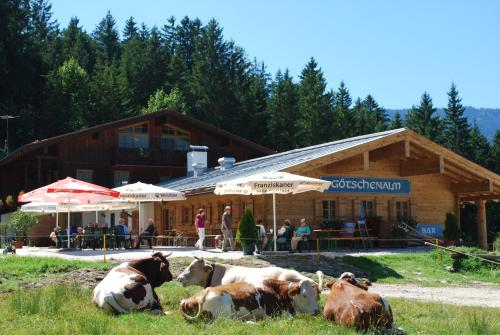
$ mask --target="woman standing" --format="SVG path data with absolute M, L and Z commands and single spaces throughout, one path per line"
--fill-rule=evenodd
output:
M 205 250 L 203 244 L 204 246 L 205 232 L 205 210 L 203 209 L 199 209 L 195 219 L 195 226 L 197 233 L 199 237 L 198 241 L 195 243 L 195 247 L 199 248 L 201 250 Z

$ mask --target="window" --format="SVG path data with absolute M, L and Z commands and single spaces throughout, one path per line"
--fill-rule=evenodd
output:
M 407 221 L 409 217 L 409 206 L 408 201 L 396 201 L 396 217 L 398 221 L 399 222 L 403 221 Z
M 327 224 L 333 223 L 336 219 L 336 202 L 331 200 L 324 200 L 326 201 L 322 201 L 323 219 L 323 223 L 329 223 Z
M 192 221 L 190 215 L 190 208 L 188 207 L 183 207 L 182 212 L 182 220 L 184 225 L 188 225 L 192 224 L 191 221 Z
M 117 170 L 115 171 L 114 172 L 114 187 L 117 187 L 122 186 L 128 184 L 130 174 L 129 171 L 121 170 Z
M 149 148 L 149 140 L 148 123 L 143 123 L 141 124 L 137 124 L 130 127 L 122 128 L 119 129 L 119 148 Z
M 77 169 L 76 172 L 76 179 L 87 182 L 92 183 L 93 175 L 93 170 L 87 169 Z
M 365 217 L 374 217 L 374 205 L 373 201 L 372 201 L 362 200 L 364 201 L 360 201 L 360 210 L 362 205 L 363 205 L 365 210 Z
M 171 125 L 165 124 L 162 128 L 161 140 L 160 144 L 160 148 L 164 150 L 177 151 L 188 151 L 190 143 L 190 133 L 178 128 Z

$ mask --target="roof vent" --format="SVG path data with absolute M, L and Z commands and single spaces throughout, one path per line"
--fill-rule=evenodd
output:
M 234 157 L 223 157 L 218 159 L 218 163 L 220 164 L 220 170 L 223 171 L 233 168 L 236 160 Z
M 197 165 L 198 172 L 197 175 L 202 174 L 207 168 L 207 156 L 208 146 L 198 146 L 190 145 L 189 148 L 190 151 L 187 154 L 187 175 L 192 177 L 195 173 L 195 169 L 194 166 Z

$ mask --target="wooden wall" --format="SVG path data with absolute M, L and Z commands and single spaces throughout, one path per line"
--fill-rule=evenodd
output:
M 381 234 L 388 234 L 390 223 L 395 221 L 395 201 L 409 201 L 411 216 L 416 218 L 419 223 L 426 223 L 443 224 L 446 212 L 456 212 L 455 196 L 451 191 L 450 182 L 446 176 L 438 174 L 404 177 L 411 181 L 411 191 L 410 196 L 361 194 L 308 192 L 296 195 L 276 195 L 276 204 L 277 226 L 279 227 L 284 219 L 290 219 L 295 227 L 303 216 L 314 227 L 319 227 L 322 220 L 322 200 L 335 200 L 338 220 L 355 220 L 359 215 L 359 202 L 363 200 L 373 200 L 375 205 L 375 214 L 382 217 Z M 164 203 L 162 208 L 169 208 L 175 210 L 175 229 L 193 232 L 194 216 L 198 208 L 206 208 L 210 223 L 206 226 L 210 229 L 218 229 L 223 204 L 231 204 L 233 208 L 233 222 L 238 222 L 241 216 L 243 204 L 247 202 L 251 204 L 256 219 L 263 217 L 266 227 L 271 228 L 273 223 L 272 200 L 272 195 L 256 196 L 218 196 L 209 194 L 190 197 L 184 202 Z M 301 173 L 308 176 L 317 178 L 327 175 L 362 177 L 393 178 L 399 178 L 399 164 L 397 160 L 383 160 L 371 162 L 367 171 L 361 169 L 346 171 L 345 165 L 332 165 Z M 182 214 L 187 209 L 189 213 L 188 220 L 184 219 Z

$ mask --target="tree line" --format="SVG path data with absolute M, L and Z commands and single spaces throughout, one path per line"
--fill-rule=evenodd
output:
M 198 19 L 169 17 L 161 27 L 139 24 L 131 16 L 120 31 L 109 11 L 90 34 L 85 31 L 74 17 L 64 29 L 52 18 L 51 5 L 47 0 L 8 0 L 0 2 L 0 113 L 20 116 L 17 120 L 11 121 L 10 140 L 11 147 L 18 147 L 28 142 L 119 119 L 168 107 L 212 124 L 279 151 L 405 126 L 496 172 L 500 172 L 500 131 L 496 132 L 493 142 L 489 143 L 476 124 L 470 124 L 464 116 L 464 109 L 456 86 L 452 84 L 448 93 L 448 102 L 444 117 L 438 117 L 430 95 L 424 91 L 420 101 L 403 117 L 396 113 L 391 119 L 372 95 L 354 98 L 343 81 L 337 89 L 329 89 L 320 65 L 312 57 L 305 65 L 297 79 L 287 70 L 279 71 L 272 77 L 263 62 L 250 58 L 240 46 L 224 37 L 222 28 L 214 18 L 205 24 Z

